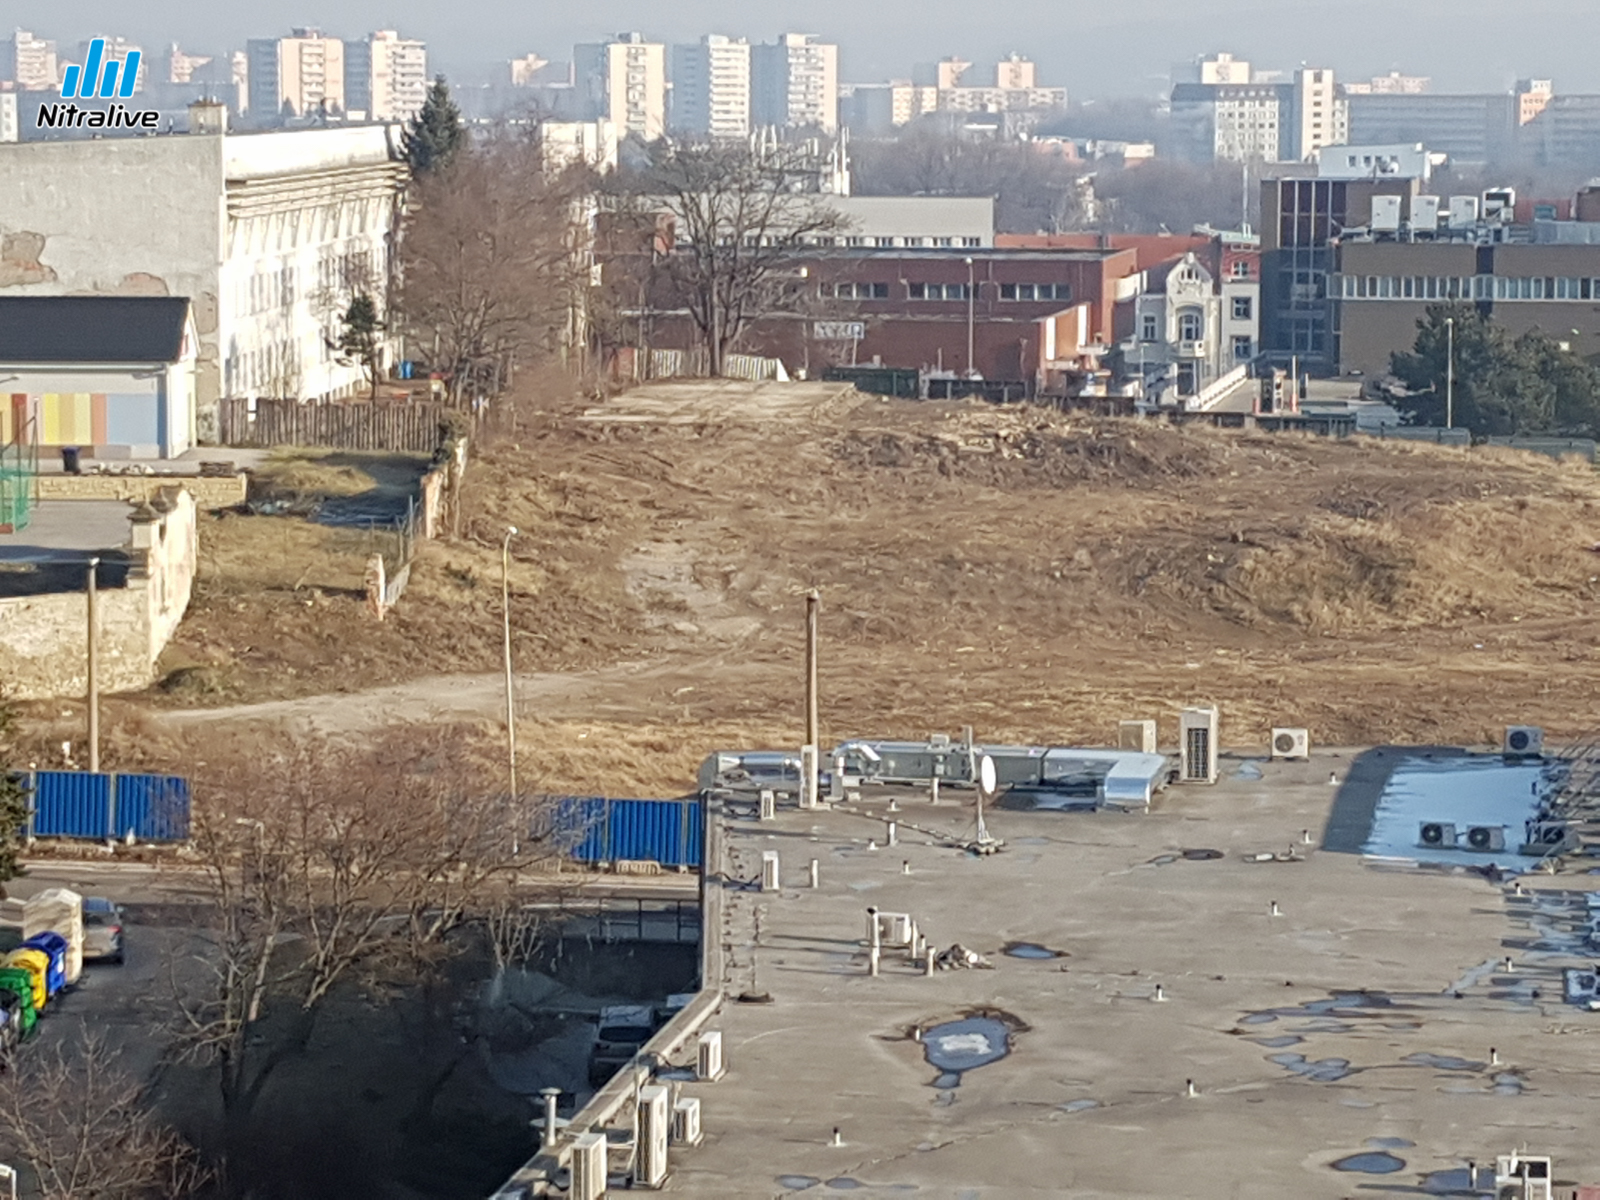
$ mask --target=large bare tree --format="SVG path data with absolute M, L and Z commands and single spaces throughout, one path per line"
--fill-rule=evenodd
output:
M 194 844 L 209 879 L 211 919 L 201 935 L 207 944 L 199 956 L 208 977 L 183 1003 L 186 1051 L 216 1071 L 222 1117 L 222 1150 L 226 1182 L 234 1195 L 249 1196 L 249 1150 L 257 1136 L 254 1115 L 276 1070 L 308 1049 L 320 1013 L 336 988 L 390 975 L 415 981 L 417 965 L 446 953 L 446 937 L 516 885 L 519 874 L 551 850 L 533 831 L 539 822 L 524 799 L 495 794 L 456 731 L 426 734 L 405 730 L 364 746 L 317 742 L 217 773 L 205 790 L 227 802 L 200 808 Z
M 653 264 L 674 299 L 685 307 L 707 352 L 710 375 L 721 376 L 726 359 L 747 329 L 761 317 L 803 310 L 809 292 L 800 259 L 847 228 L 846 223 L 825 197 L 806 189 L 815 164 L 805 147 L 781 145 L 756 150 L 742 143 L 687 144 L 661 143 L 649 168 L 628 179 L 631 195 L 619 206 L 667 212 L 673 221 L 669 244 Z
M 587 174 L 580 168 L 552 170 L 537 145 L 527 138 L 508 135 L 472 145 L 458 153 L 447 167 L 417 180 L 410 199 L 401 247 L 399 306 L 413 356 L 446 377 L 453 397 L 490 396 L 508 386 L 513 367 L 546 359 L 569 360 L 584 345 L 583 311 L 590 280 L 591 214 Z

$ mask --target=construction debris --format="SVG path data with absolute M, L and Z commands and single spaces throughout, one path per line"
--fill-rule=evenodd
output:
M 986 957 L 957 943 L 946 950 L 939 952 L 935 957 L 935 967 L 940 970 L 973 969 L 993 969 L 993 963 Z

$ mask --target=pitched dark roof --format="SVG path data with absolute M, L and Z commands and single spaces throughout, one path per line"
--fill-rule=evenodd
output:
M 0 296 L 0 363 L 169 363 L 180 358 L 189 301 L 182 297 L 55 296 Z

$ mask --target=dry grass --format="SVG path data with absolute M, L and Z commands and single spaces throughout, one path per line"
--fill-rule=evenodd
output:
M 529 747 L 548 786 L 584 790 L 682 791 L 703 754 L 716 746 L 798 742 L 799 594 L 815 585 L 824 594 L 824 738 L 977 726 L 984 737 L 1105 742 L 1119 717 L 1167 716 L 1190 701 L 1223 703 L 1230 742 L 1263 742 L 1270 723 L 1308 724 L 1321 744 L 1397 740 L 1484 741 L 1511 720 L 1546 724 L 1558 739 L 1596 725 L 1600 688 L 1592 615 L 1600 590 L 1600 488 L 1591 469 L 1522 454 L 1226 432 L 1066 417 L 1036 410 L 868 401 L 840 420 L 618 425 L 575 420 L 572 409 L 530 413 L 471 464 L 462 539 L 425 546 L 400 609 L 383 625 L 372 620 L 330 560 L 305 572 L 329 547 L 314 538 L 273 551 L 276 528 L 236 517 L 203 529 L 210 570 L 172 653 L 211 670 L 208 702 L 348 691 L 448 672 L 495 672 L 500 662 L 500 534 L 513 522 L 512 608 L 519 673 L 590 673 L 622 662 L 653 664 L 650 673 L 531 703 Z

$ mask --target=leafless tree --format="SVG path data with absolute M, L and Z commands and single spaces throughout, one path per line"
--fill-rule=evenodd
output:
M 535 824 L 521 802 L 479 789 L 481 772 L 454 732 L 419 735 L 408 730 L 366 748 L 317 742 L 208 781 L 213 794 L 229 796 L 225 812 L 202 806 L 194 840 L 210 881 L 211 918 L 202 959 L 210 975 L 183 1004 L 185 1049 L 217 1070 L 225 1162 L 247 1161 L 255 1110 L 277 1067 L 305 1052 L 320 1012 L 335 989 L 391 974 L 415 980 L 417 962 L 445 954 L 448 935 L 476 914 L 484 896 L 513 888 L 519 873 L 547 853 L 546 843 L 525 833 Z M 229 1182 L 238 1194 L 249 1194 L 237 1171 Z
M 211 1180 L 192 1147 L 151 1115 L 140 1084 L 123 1069 L 105 1036 L 90 1031 L 77 1039 L 27 1047 L 0 1078 L 0 1142 L 10 1163 L 32 1175 L 39 1200 L 174 1200 L 199 1194 Z
M 801 310 L 809 291 L 798 260 L 847 228 L 843 217 L 822 197 L 804 188 L 813 164 L 804 147 L 784 145 L 755 150 L 741 143 L 707 145 L 662 143 L 648 169 L 629 178 L 630 195 L 618 201 L 617 207 L 644 214 L 665 212 L 671 219 L 671 232 L 652 266 L 673 299 L 686 308 L 708 356 L 709 374 L 721 376 L 726 358 L 749 327 L 762 317 Z
M 476 144 L 457 156 L 448 169 L 419 180 L 411 197 L 401 248 L 399 306 L 415 357 L 447 378 L 453 398 L 493 395 L 509 384 L 512 365 L 550 358 L 568 360 L 584 345 L 584 304 L 590 280 L 591 218 L 587 175 L 582 168 L 550 171 L 537 145 L 526 138 L 509 136 Z

